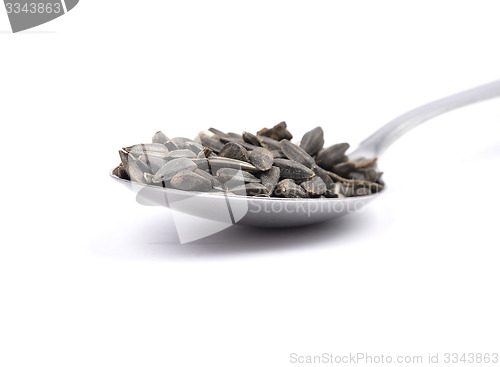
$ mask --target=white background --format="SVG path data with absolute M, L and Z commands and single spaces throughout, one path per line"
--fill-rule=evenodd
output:
M 500 78 L 499 7 L 495 1 L 354 2 L 350 4 L 330 1 L 82 1 L 74 10 L 57 20 L 24 33 L 11 35 L 6 13 L 0 8 L 0 109 L 1 133 L 0 366 L 290 366 L 290 355 L 366 353 L 392 355 L 458 352 L 500 352 L 499 243 L 498 227 L 500 142 L 500 100 L 493 100 L 444 115 L 421 126 L 394 144 L 380 160 L 388 191 L 363 211 L 324 225 L 284 230 L 262 230 L 237 226 L 195 243 L 180 246 L 169 210 L 138 205 L 133 194 L 110 179 L 108 171 L 119 163 L 118 148 L 149 140 L 155 131 L 162 130 L 169 136 L 192 136 L 211 126 L 230 131 L 255 130 L 285 120 L 297 138 L 313 126 L 322 125 L 329 144 L 348 140 L 353 146 L 384 123 L 417 105 Z

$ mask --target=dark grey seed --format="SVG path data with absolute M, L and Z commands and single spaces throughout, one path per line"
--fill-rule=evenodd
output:
M 144 173 L 149 171 L 148 167 L 141 161 L 133 156 L 134 155 L 129 155 L 128 171 L 129 175 L 131 181 L 145 184 L 147 183 L 144 177 Z
M 272 152 L 274 158 L 287 158 L 283 153 L 281 150 L 274 150 L 270 151 Z
M 197 155 L 198 154 L 202 151 L 203 151 L 204 147 L 202 145 L 195 142 L 187 142 L 186 145 L 187 145 L 189 150 L 190 150 Z
M 212 128 L 207 129 L 211 132 L 216 135 L 220 138 L 224 137 L 225 138 L 229 137 L 229 135 L 215 128 L 211 127 Z
M 229 158 L 221 157 L 210 157 L 207 159 L 199 158 L 193 159 L 200 169 L 209 169 L 213 173 L 217 172 L 221 168 L 231 168 L 240 169 L 246 171 L 253 172 L 260 171 L 255 166 L 249 163 Z
M 332 170 L 333 166 L 337 164 L 342 162 L 347 159 L 345 153 L 349 147 L 349 143 L 339 143 L 341 144 L 336 144 L 324 149 L 320 150 L 316 156 L 316 163 L 321 167 L 327 170 Z
M 381 172 L 377 172 L 375 169 L 371 168 L 365 168 L 367 169 L 363 169 L 364 177 L 365 180 L 373 182 L 377 182 L 380 178 L 383 173 Z
M 234 179 L 241 182 L 242 181 L 248 183 L 260 183 L 260 179 L 248 172 L 237 169 L 231 168 L 220 168 L 216 174 L 220 181 L 224 183 Z
M 287 198 L 307 198 L 308 196 L 305 190 L 300 186 L 296 184 L 293 180 L 289 179 L 284 179 L 278 183 L 275 191 L 275 195 Z
M 350 173 L 350 178 L 354 180 L 365 180 L 365 177 L 364 172 L 360 171 L 354 171 Z
M 266 136 L 278 141 L 282 140 L 283 139 L 291 140 L 293 137 L 291 133 L 287 130 L 287 127 L 286 122 L 280 122 L 280 123 L 276 125 L 272 128 L 270 129 L 264 128 L 260 130 L 257 134 L 257 135 Z
M 351 162 L 348 161 L 346 162 L 339 163 L 333 166 L 332 171 L 333 172 L 343 177 L 349 177 L 351 173 L 354 169 L 355 168 L 355 164 Z
M 261 146 L 269 150 L 280 150 L 281 148 L 279 142 L 273 139 L 266 136 L 258 136 L 259 141 Z
M 246 142 L 241 139 L 234 138 L 234 137 L 229 136 L 227 137 L 221 137 L 220 141 L 225 144 L 230 142 L 234 142 L 239 144 L 249 151 L 249 150 L 253 150 L 255 147 L 255 146 Z
M 257 183 L 247 183 L 249 184 L 242 185 L 238 185 L 228 188 L 230 193 L 236 194 L 237 195 L 246 196 L 246 195 L 250 196 L 262 194 L 268 194 L 267 188 L 261 184 Z
M 179 150 L 170 151 L 168 154 L 167 158 L 171 159 L 182 158 L 196 158 L 197 155 L 192 151 L 188 149 L 177 149 Z
M 247 183 L 245 186 L 246 191 L 247 195 L 253 196 L 256 195 L 268 194 L 268 192 L 267 188 L 263 185 L 259 183 Z
M 158 130 L 152 138 L 152 143 L 156 143 L 164 145 L 169 139 L 163 132 L 159 131 Z
M 254 135 L 248 132 L 243 132 L 242 137 L 244 141 L 255 146 L 260 146 L 260 140 Z
M 119 149 L 119 154 L 121 162 L 123 166 L 126 171 L 128 170 L 128 154 L 125 150 L 121 149 L 120 151 Z
M 243 141 L 243 139 L 242 135 L 237 133 L 231 132 L 230 131 L 227 135 L 230 137 L 231 137 L 238 140 Z
M 161 144 L 154 143 L 152 144 L 139 144 L 124 148 L 123 150 L 136 158 L 143 154 L 147 154 L 149 156 L 155 156 L 161 158 L 166 157 L 169 151 L 165 145 Z
M 325 170 L 318 166 L 314 166 L 313 169 L 313 170 L 315 174 L 316 175 L 322 179 L 326 186 L 328 190 L 332 189 L 333 188 L 335 184 L 331 177 L 329 176 Z
M 378 183 L 376 183 L 364 180 L 351 179 L 347 179 L 340 176 L 332 172 L 326 171 L 329 176 L 333 179 L 337 181 L 340 181 L 345 186 L 343 187 L 354 188 L 352 187 L 362 185 L 371 189 L 371 192 L 378 192 L 382 190 L 383 186 Z M 344 195 L 347 196 L 353 196 L 354 194 L 353 192 L 349 192 Z
M 307 152 L 300 147 L 296 145 L 285 139 L 280 141 L 281 150 L 284 155 L 291 160 L 295 161 L 304 165 L 307 167 L 312 168 L 315 164 L 314 158 L 310 156 Z
M 212 154 L 212 150 L 210 148 L 204 147 L 202 151 L 198 153 L 197 158 L 207 158 Z
M 301 183 L 302 188 L 310 195 L 314 196 L 318 196 L 324 194 L 327 190 L 326 184 L 323 181 L 320 177 L 316 176 L 311 179 L 312 180 L 305 181 Z
M 222 148 L 223 148 L 224 144 L 216 138 L 207 136 L 205 135 L 201 135 L 200 138 L 201 143 L 204 147 L 208 147 L 209 148 L 213 151 L 217 153 L 219 153 Z
M 280 170 L 278 167 L 274 166 L 272 168 L 267 171 L 263 172 L 260 176 L 261 181 L 263 185 L 267 188 L 269 193 L 272 193 L 276 187 L 277 184 L 280 178 Z
M 307 167 L 300 163 L 291 160 L 285 159 L 274 159 L 274 165 L 280 168 L 280 178 L 284 179 L 303 180 L 310 179 L 315 175 L 313 171 Z
M 214 176 L 212 175 L 208 172 L 197 168 L 194 172 L 199 175 L 211 181 L 213 186 L 217 186 L 220 185 L 220 181 Z
M 225 144 L 223 148 L 221 150 L 219 154 L 220 157 L 232 158 L 233 159 L 244 161 L 249 161 L 249 156 L 247 151 L 241 144 L 234 142 L 230 142 L 226 144 Z
M 170 180 L 178 173 L 185 170 L 194 171 L 198 166 L 191 160 L 187 158 L 178 158 L 173 160 L 172 160 L 167 163 L 157 171 L 153 179 L 153 183 L 157 183 Z
M 168 160 L 165 158 L 161 158 L 153 156 L 148 156 L 144 154 L 142 154 L 138 159 L 142 162 L 149 168 L 149 172 L 153 174 L 153 175 L 162 167 L 166 164 Z
M 185 171 L 187 170 L 176 173 L 178 174 L 174 175 L 170 182 L 171 186 L 174 188 L 186 191 L 199 191 L 204 192 L 212 190 L 212 185 L 211 181 L 191 171 Z
M 262 171 L 267 171 L 272 167 L 274 160 L 273 154 L 269 150 L 257 147 L 249 153 L 249 159 L 252 164 L 256 167 Z
M 128 174 L 123 165 L 119 164 L 121 165 L 117 167 L 113 170 L 113 174 L 121 179 L 130 180 L 130 178 Z
M 189 142 L 193 142 L 193 140 L 188 138 L 180 137 L 176 137 L 171 139 L 172 143 L 174 143 L 178 150 L 179 149 L 188 149 L 188 147 L 187 143 Z
M 176 150 L 178 149 L 176 145 L 170 140 L 167 140 L 164 144 L 170 152 L 172 150 Z
M 323 147 L 324 143 L 324 135 L 322 127 L 317 127 L 312 130 L 306 133 L 303 137 L 300 143 L 300 147 L 304 149 L 306 152 L 312 156 L 316 155 Z

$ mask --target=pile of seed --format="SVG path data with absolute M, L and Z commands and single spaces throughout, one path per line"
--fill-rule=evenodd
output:
M 143 184 L 160 186 L 188 191 L 205 192 L 214 192 L 261 197 L 302 198 L 338 198 L 367 195 L 378 192 L 383 189 L 382 174 L 375 169 L 376 159 L 361 159 L 351 160 L 345 155 L 350 144 L 342 143 L 324 147 L 324 135 L 321 127 L 317 127 L 305 134 L 298 144 L 291 143 L 292 136 L 284 121 L 269 129 L 265 128 L 254 134 L 247 132 L 241 134 L 227 133 L 211 128 L 206 132 L 201 132 L 195 140 L 179 137 L 170 139 L 160 131 L 154 135 L 150 144 L 140 144 L 120 149 L 121 164 L 112 172 L 118 177 Z

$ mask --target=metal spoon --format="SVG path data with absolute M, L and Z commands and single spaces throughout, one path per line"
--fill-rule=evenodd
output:
M 237 196 L 209 193 L 196 193 L 146 185 L 121 179 L 111 173 L 112 177 L 137 193 L 137 201 L 146 205 L 162 205 L 177 211 L 212 220 L 222 223 L 224 227 L 234 224 L 239 224 L 264 227 L 279 227 L 307 225 L 332 219 L 359 210 L 382 193 L 364 196 L 332 199 L 281 199 Z M 443 98 L 412 110 L 396 118 L 383 126 L 362 142 L 356 150 L 348 154 L 351 159 L 362 157 L 369 158 L 380 157 L 391 144 L 411 129 L 434 117 L 461 107 L 500 96 L 500 80 Z

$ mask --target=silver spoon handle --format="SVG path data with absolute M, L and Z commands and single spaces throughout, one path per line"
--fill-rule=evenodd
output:
M 486 100 L 500 96 L 500 79 L 493 82 L 449 96 L 424 105 L 414 109 L 394 119 L 383 126 L 363 141 L 355 151 L 349 154 L 350 157 L 355 158 L 363 156 L 368 158 L 380 156 L 393 142 L 415 127 L 432 118 L 452 110 L 478 102 Z

